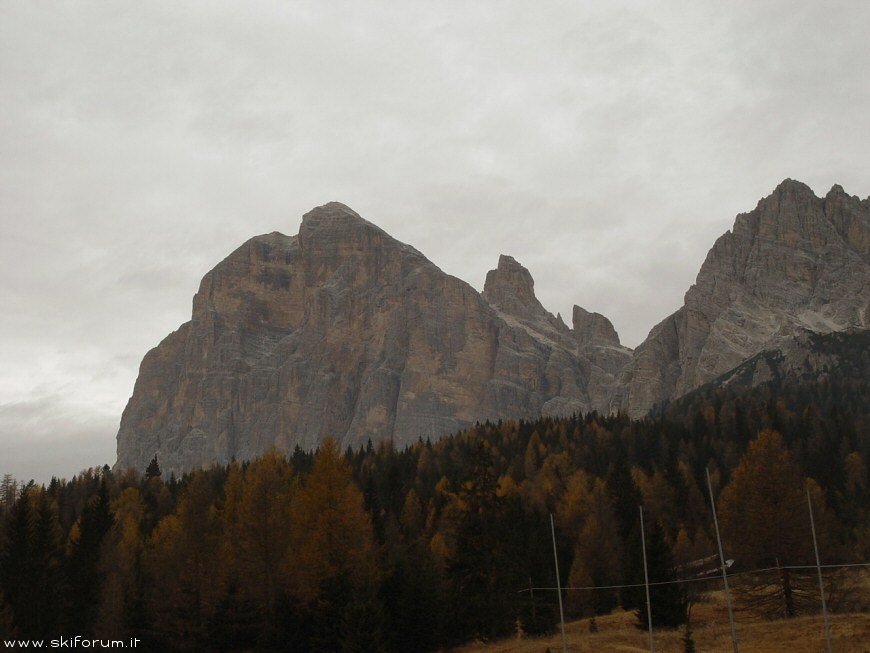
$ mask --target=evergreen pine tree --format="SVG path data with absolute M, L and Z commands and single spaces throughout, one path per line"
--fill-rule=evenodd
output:
M 687 618 L 688 602 L 682 585 L 676 582 L 677 576 L 672 553 L 665 539 L 663 530 L 659 524 L 655 521 L 646 535 L 646 556 L 650 588 L 649 592 L 653 627 L 675 628 L 685 623 Z M 636 610 L 639 628 L 648 628 L 646 597 L 644 592 L 642 603 Z
M 622 569 L 623 582 L 627 585 L 636 585 L 643 582 L 643 573 L 641 551 L 641 541 L 637 508 L 641 503 L 641 494 L 634 481 L 624 452 L 618 449 L 613 465 L 606 481 L 609 492 L 613 498 L 619 525 L 619 534 L 623 544 Z M 642 587 L 626 587 L 620 591 L 620 603 L 625 610 L 636 609 L 644 600 Z
M 339 644 L 341 653 L 384 653 L 388 650 L 385 641 L 385 630 L 386 626 L 383 605 L 374 592 L 370 588 L 355 592 L 343 611 L 339 627 Z
M 31 636 L 48 634 L 52 635 L 60 632 L 62 611 L 62 595 L 65 584 L 65 580 L 62 567 L 63 561 L 62 535 L 55 506 L 50 503 L 41 487 L 37 492 L 34 514 L 34 522 L 26 566 L 34 597 L 33 610 L 29 616 Z
M 436 567 L 429 547 L 422 543 L 418 545 L 392 547 L 386 556 L 387 564 L 379 593 L 390 628 L 390 642 L 396 651 L 414 651 L 422 653 L 440 648 L 440 626 L 447 601 L 443 586 L 443 580 Z
M 0 592 L 5 596 L 10 631 L 16 630 L 31 601 L 31 591 L 28 585 L 25 564 L 29 546 L 31 514 L 31 499 L 26 488 L 10 508 L 5 524 L 3 541 L 4 545 L 0 551 Z
M 208 627 L 206 631 L 206 649 L 214 651 L 234 651 L 253 650 L 257 643 L 257 621 L 254 606 L 240 595 L 238 584 L 231 581 L 216 606 L 214 613 L 208 621 Z
M 480 444 L 474 454 L 470 477 L 459 491 L 455 528 L 457 548 L 449 563 L 449 570 L 456 594 L 461 602 L 454 620 L 464 635 L 476 635 L 485 639 L 511 632 L 514 627 L 516 616 L 508 602 L 519 579 L 511 581 L 515 560 L 506 553 L 510 538 L 503 534 L 505 502 L 497 493 L 497 480 L 492 469 L 492 457 L 487 445 Z
M 162 473 L 159 466 L 156 454 L 155 455 L 150 462 L 146 468 L 145 473 L 145 478 L 149 480 L 160 477 Z
M 105 477 L 101 482 L 96 496 L 91 498 L 83 510 L 74 528 L 74 534 L 70 544 L 70 552 L 67 560 L 68 594 L 67 600 L 69 619 L 69 626 L 81 628 L 86 632 L 91 632 L 99 602 L 102 577 L 99 567 L 102 542 L 112 526 L 114 520 L 110 509 L 107 485 Z
M 12 613 L 7 605 L 1 591 L 0 594 L 0 639 L 10 638 L 12 634 Z
M 62 560 L 61 535 L 56 512 L 42 489 L 30 483 L 23 491 L 8 515 L 5 531 L 5 543 L 0 560 L 0 592 L 4 595 L 11 618 L 13 631 L 22 637 L 45 637 L 57 634 L 60 625 L 61 609 L 61 593 L 65 584 L 61 566 Z

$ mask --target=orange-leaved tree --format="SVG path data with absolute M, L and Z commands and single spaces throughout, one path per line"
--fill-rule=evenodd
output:
M 322 588 L 330 582 L 341 578 L 355 588 L 373 582 L 375 575 L 374 542 L 371 518 L 364 508 L 363 494 L 354 482 L 351 468 L 333 439 L 328 438 L 323 441 L 315 458 L 312 470 L 306 478 L 295 499 L 291 532 L 290 561 L 291 591 L 300 598 L 310 600 L 317 599 Z
M 778 568 L 778 583 L 760 576 L 757 581 L 746 586 L 747 605 L 769 615 L 795 616 L 801 595 L 811 590 L 810 584 L 805 591 L 791 567 L 809 564 L 813 558 L 813 547 L 807 508 L 805 482 L 800 470 L 778 432 L 766 429 L 751 443 L 721 495 L 719 513 L 723 536 L 727 544 L 727 556 L 734 558 L 742 569 Z
M 293 483 L 291 468 L 283 455 L 272 449 L 249 465 L 244 475 L 237 465 L 231 466 L 226 485 L 226 500 L 223 513 L 224 531 L 224 554 L 228 564 L 232 583 L 237 583 L 242 597 L 252 602 L 268 620 L 273 618 L 281 595 L 287 582 L 286 565 L 290 538 Z
M 291 595 L 307 609 L 306 629 L 324 650 L 380 650 L 384 618 L 383 607 L 377 596 L 378 574 L 372 521 L 364 506 L 364 497 L 354 480 L 351 468 L 333 439 L 327 438 L 322 442 L 311 471 L 304 480 L 295 497 L 288 563 Z

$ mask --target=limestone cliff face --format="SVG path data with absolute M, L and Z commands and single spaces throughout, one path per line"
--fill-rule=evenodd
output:
M 523 331 L 536 340 L 552 347 L 552 365 L 567 364 L 579 366 L 580 378 L 584 379 L 583 398 L 589 410 L 610 411 L 618 375 L 631 358 L 631 350 L 622 346 L 610 320 L 598 313 L 591 313 L 578 306 L 573 307 L 573 330 L 567 327 L 560 316 L 554 316 L 541 305 L 534 293 L 534 282 L 528 270 L 509 256 L 501 255 L 497 269 L 488 272 L 482 296 L 506 325 Z M 579 410 L 574 392 L 564 392 L 547 400 L 542 407 L 542 414 L 549 415 L 571 414 Z M 577 385 L 570 377 L 567 381 L 569 387 Z
M 870 322 L 870 201 L 849 196 L 837 185 L 824 198 L 818 198 L 806 185 L 788 179 L 750 213 L 738 215 L 733 229 L 717 239 L 679 310 L 654 327 L 646 341 L 636 349 L 633 360 L 621 376 L 614 403 L 635 416 L 643 415 L 657 402 L 679 396 L 727 372 L 745 360 L 803 330 L 824 333 L 867 327 Z
M 599 313 L 591 313 L 580 307 L 575 305 L 573 309 L 573 333 L 577 343 L 579 358 L 589 362 L 589 393 L 593 408 L 604 414 L 614 412 L 621 407 L 619 403 L 621 386 L 620 375 L 632 359 L 633 351 L 620 344 L 619 338 L 610 320 Z
M 305 214 L 296 237 L 274 233 L 252 238 L 205 275 L 194 298 L 191 319 L 146 355 L 118 432 L 118 467 L 144 468 L 156 453 L 163 470 L 177 474 L 209 463 L 252 458 L 275 446 L 284 451 L 313 448 L 327 435 L 350 447 L 390 437 L 399 445 L 455 431 L 481 420 L 623 410 L 642 417 L 658 402 L 677 397 L 728 372 L 762 351 L 779 350 L 794 335 L 870 328 L 870 201 L 851 197 L 837 185 L 822 199 L 804 185 L 788 179 L 715 242 L 681 308 L 652 329 L 646 341 L 634 352 L 622 346 L 609 319 L 575 306 L 570 327 L 547 311 L 535 297 L 532 277 L 524 267 L 507 255 L 488 273 L 483 294 L 439 269 L 415 249 L 396 240 L 343 205 L 333 202 Z
M 118 467 L 133 466 L 141 470 L 155 454 L 165 472 L 178 474 L 205 464 L 254 457 L 274 446 L 286 451 L 316 446 L 325 436 L 333 436 L 342 446 L 357 446 L 389 437 L 400 445 L 449 433 L 480 420 L 589 411 L 593 405 L 588 382 L 602 367 L 580 351 L 597 335 L 576 333 L 543 309 L 535 297 L 530 273 L 508 256 L 489 274 L 483 296 L 464 282 L 445 274 L 413 248 L 397 241 L 343 205 L 334 202 L 305 214 L 297 237 L 275 233 L 252 238 L 205 276 L 193 301 L 192 319 L 145 356 L 132 397 L 123 415 L 118 436 Z

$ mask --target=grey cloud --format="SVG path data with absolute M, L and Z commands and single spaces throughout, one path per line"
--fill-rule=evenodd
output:
M 106 464 L 113 464 L 115 454 L 113 436 L 120 418 L 91 408 L 70 405 L 58 396 L 48 396 L 33 401 L 0 404 L 0 446 L 3 450 L 2 473 L 9 473 L 23 482 L 32 479 L 44 484 L 53 476 L 68 478 L 85 469 Z
M 343 201 L 402 241 L 408 241 L 446 271 L 479 288 L 501 253 L 510 253 L 530 269 L 545 307 L 566 317 L 574 303 L 610 316 L 625 343 L 636 346 L 652 326 L 678 307 L 714 239 L 786 177 L 801 179 L 822 194 L 834 183 L 866 196 L 870 56 L 864 32 L 870 8 L 853 2 L 703 2 L 536 3 L 262 2 L 247 4 L 192 2 L 3 3 L 0 7 L 0 176 L 0 300 L 5 309 L 0 321 L 0 404 L 80 405 L 91 395 L 97 413 L 79 412 L 70 429 L 46 416 L 60 438 L 83 435 L 108 412 L 120 417 L 143 353 L 189 317 L 191 298 L 205 272 L 250 236 L 275 230 L 294 234 L 304 211 L 331 200 Z M 22 445 L 3 442 L 2 460 L 13 460 Z M 42 432 L 36 407 L 26 428 Z

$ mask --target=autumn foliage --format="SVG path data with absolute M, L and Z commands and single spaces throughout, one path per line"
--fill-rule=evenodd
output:
M 474 639 L 486 640 L 517 632 L 530 635 L 551 630 L 558 617 L 550 524 L 552 514 L 568 618 L 605 615 L 618 606 L 634 610 L 642 624 L 646 617 L 643 589 L 614 587 L 642 582 L 639 506 L 643 508 L 651 583 L 687 578 L 692 563 L 716 553 L 706 480 L 708 468 L 718 505 L 727 556 L 736 560 L 735 588 L 743 610 L 757 617 L 799 615 L 818 609 L 797 567 L 814 561 L 807 509 L 807 489 L 813 501 L 824 563 L 866 561 L 870 497 L 868 412 L 865 404 L 847 393 L 818 402 L 804 389 L 801 397 L 714 392 L 700 395 L 644 421 L 595 415 L 483 424 L 436 442 L 420 441 L 401 451 L 387 442 L 342 450 L 328 438 L 316 452 L 271 450 L 256 460 L 203 470 L 175 479 L 159 473 L 157 460 L 148 473 L 97 468 L 45 487 L 5 478 L 0 489 L 0 636 L 44 637 L 72 631 L 113 638 L 140 637 L 151 651 L 433 651 Z M 688 604 L 715 587 L 715 579 L 707 585 L 663 585 L 652 594 L 654 627 L 671 628 L 683 622 Z M 774 570 L 756 577 L 749 573 L 762 567 Z

